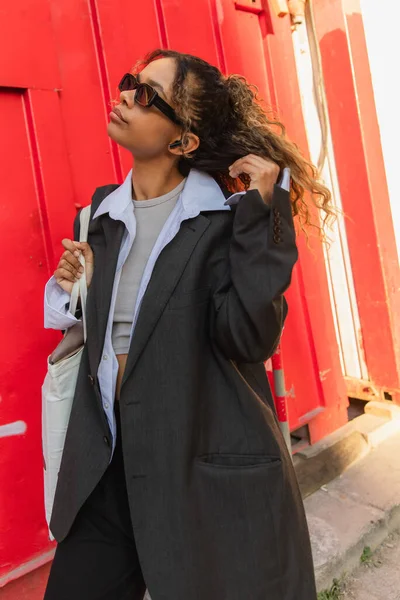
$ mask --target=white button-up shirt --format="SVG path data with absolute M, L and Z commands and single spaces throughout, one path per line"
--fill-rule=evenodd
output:
M 97 374 L 103 405 L 112 436 L 112 450 L 110 461 L 114 452 L 116 440 L 116 424 L 114 410 L 114 403 L 119 365 L 112 344 L 112 331 L 116 297 L 122 269 L 135 239 L 136 225 L 131 189 L 131 170 L 122 185 L 115 190 L 103 200 L 94 214 L 93 219 L 108 212 L 110 218 L 121 221 L 126 225 L 119 253 L 112 293 L 103 351 Z M 164 248 L 177 234 L 183 221 L 198 216 L 201 211 L 230 210 L 230 206 L 238 202 L 244 192 L 234 194 L 226 200 L 219 186 L 212 177 L 192 168 L 189 174 L 184 188 L 173 210 L 170 214 L 161 231 L 150 254 L 143 274 L 136 301 L 130 335 L 131 342 L 141 304 L 157 259 Z M 66 308 L 71 296 L 60 287 L 53 275 L 46 284 L 44 298 L 44 327 L 60 330 L 67 329 L 76 323 L 78 319 Z M 289 169 L 284 169 L 280 185 L 289 190 L 290 178 Z

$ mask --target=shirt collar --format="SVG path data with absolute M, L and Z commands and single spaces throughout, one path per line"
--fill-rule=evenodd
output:
M 225 197 L 217 182 L 209 175 L 195 169 L 191 169 L 181 195 L 181 200 L 185 213 L 195 215 L 202 211 L 230 210 L 229 206 L 225 205 Z M 125 212 L 128 207 L 133 206 L 132 199 L 131 184 L 132 170 L 130 170 L 123 183 L 103 200 L 93 215 L 93 219 L 98 217 L 106 213 L 112 218 L 116 219 Z
M 132 168 L 127 175 L 123 183 L 117 188 L 103 199 L 93 216 L 94 219 L 108 212 L 111 218 L 117 219 L 130 205 L 133 206 L 132 199 L 131 182 Z
M 237 203 L 241 197 L 246 192 L 240 192 L 232 195 L 226 199 L 224 194 L 216 181 L 209 175 L 195 169 L 191 169 L 181 195 L 181 202 L 185 213 L 189 216 L 195 216 L 203 211 L 231 210 L 231 206 Z M 130 206 L 133 208 L 131 185 L 132 168 L 127 175 L 123 183 L 103 200 L 93 216 L 93 219 L 99 217 L 107 212 L 112 219 L 118 219 Z M 290 168 L 284 168 L 281 179 L 278 185 L 284 189 L 290 190 Z

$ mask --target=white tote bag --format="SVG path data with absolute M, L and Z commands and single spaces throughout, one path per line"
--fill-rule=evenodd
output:
M 81 298 L 82 321 L 67 330 L 63 338 L 57 347 L 47 360 L 47 371 L 42 388 L 42 444 L 44 464 L 44 495 L 46 520 L 49 527 L 60 465 L 62 456 L 66 433 L 74 396 L 79 368 L 85 342 L 87 337 L 86 320 L 86 299 L 87 295 L 86 272 L 84 271 L 82 277 L 75 282 L 72 288 L 69 311 L 75 315 L 79 294 Z M 80 214 L 80 241 L 87 241 L 87 235 L 90 217 L 90 206 L 83 208 Z M 79 259 L 85 270 L 85 260 L 81 253 Z M 55 539 L 49 528 L 49 540 Z

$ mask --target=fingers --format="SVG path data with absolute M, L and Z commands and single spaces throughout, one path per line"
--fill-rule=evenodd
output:
M 68 239 L 63 239 L 62 244 L 66 249 L 64 253 L 62 254 L 55 273 L 55 277 L 60 279 L 64 278 L 70 281 L 74 282 L 82 276 L 84 269 L 79 260 L 79 250 L 76 249 L 74 242 Z
M 79 253 L 77 249 L 76 248 L 75 244 L 72 240 L 68 239 L 63 239 L 61 243 L 66 250 L 70 252 L 78 258 L 79 257 Z
M 279 171 L 279 166 L 272 161 L 253 154 L 250 154 L 235 161 L 229 168 L 229 175 L 234 178 L 238 177 L 241 173 L 245 173 L 249 175 L 258 175 L 265 174 L 278 175 Z
M 61 270 L 64 274 L 67 273 L 71 274 L 72 278 L 66 277 L 68 280 L 73 281 L 80 278 L 84 271 L 82 264 L 77 268 L 72 265 L 69 261 L 65 259 L 61 259 L 58 265 L 57 264 L 57 269 L 55 273 L 60 270 L 60 277 L 61 275 Z
M 76 265 L 70 261 L 74 260 L 78 260 L 76 259 L 71 254 L 71 258 L 61 258 L 59 264 L 58 263 L 58 268 L 63 268 L 69 271 L 75 276 L 84 272 L 84 268 L 83 267 L 79 262 L 79 260 L 77 265 Z
M 252 162 L 255 166 L 258 165 L 261 167 L 268 165 L 275 165 L 275 164 L 272 160 L 253 154 L 249 154 L 243 157 L 242 157 L 236 161 L 230 166 L 232 167 L 238 163 L 240 163 L 244 161 L 248 161 Z
M 236 178 L 243 173 L 247 174 L 250 178 L 249 190 L 257 189 L 262 197 L 265 203 L 269 203 L 272 197 L 274 186 L 280 173 L 280 167 L 271 160 L 251 154 L 250 154 L 235 161 L 229 168 L 229 174 L 232 178 Z
M 230 167 L 229 172 L 230 176 L 234 178 L 238 177 L 240 174 L 245 173 L 249 175 L 254 175 L 260 171 L 259 165 L 250 160 L 243 159 L 239 159 Z
M 257 166 L 261 168 L 269 164 L 267 163 L 275 164 L 270 161 L 259 156 L 253 154 L 249 154 L 243 157 L 242 157 L 236 161 L 230 166 L 234 166 L 238 164 L 240 165 L 241 163 L 246 162 L 250 163 L 254 166 L 256 167 Z
M 80 250 L 82 253 L 84 257 L 86 262 L 91 263 L 94 261 L 94 255 L 92 250 L 90 246 L 87 242 L 80 242 L 74 241 L 73 243 L 75 250 L 75 252 Z
M 67 250 L 61 255 L 60 259 L 60 263 L 63 259 L 65 261 L 72 266 L 75 270 L 80 270 L 78 269 L 82 266 L 78 258 L 68 250 Z M 79 252 L 78 255 L 79 257 Z
M 57 268 L 55 272 L 54 271 L 54 276 L 58 284 L 59 283 L 60 283 L 64 280 L 66 280 L 73 283 L 79 279 L 82 275 L 80 272 L 77 277 L 69 270 L 65 268 L 61 267 L 62 268 Z

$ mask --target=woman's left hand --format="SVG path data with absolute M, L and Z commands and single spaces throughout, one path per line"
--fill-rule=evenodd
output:
M 250 176 L 250 185 L 248 190 L 257 189 L 262 197 L 265 203 L 269 203 L 272 197 L 274 186 L 277 180 L 280 170 L 279 166 L 272 161 L 253 154 L 250 154 L 235 161 L 229 168 L 229 174 L 233 179 L 244 173 Z

